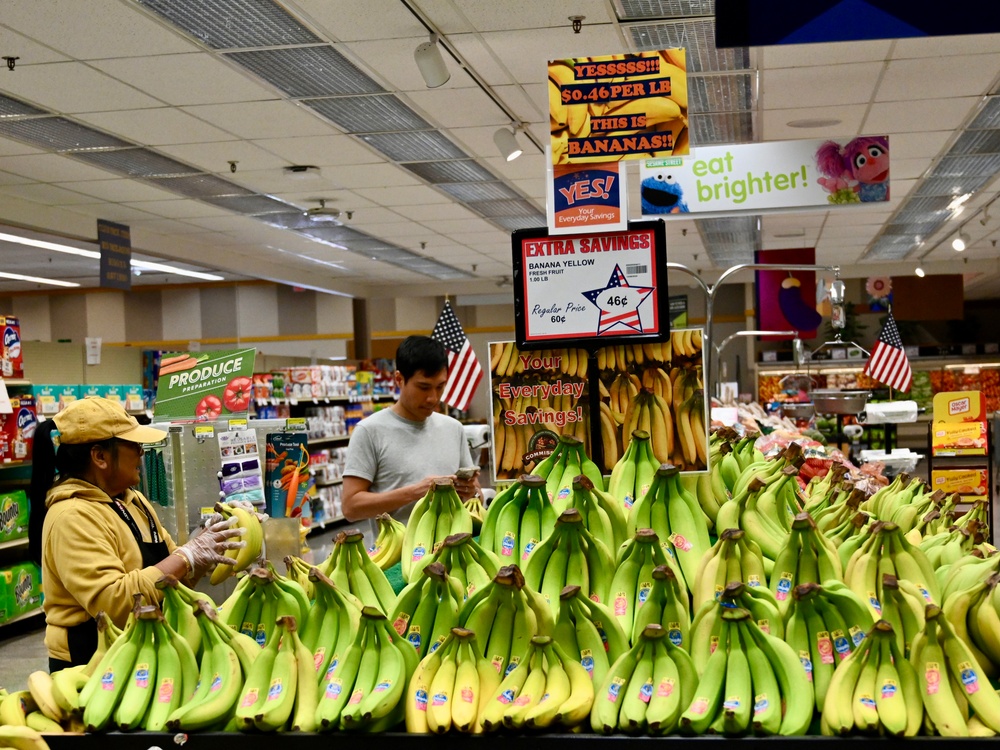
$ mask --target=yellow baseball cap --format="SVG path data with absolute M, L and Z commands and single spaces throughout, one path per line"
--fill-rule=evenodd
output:
M 164 431 L 139 424 L 135 418 L 127 413 L 122 405 L 118 402 L 99 397 L 89 397 L 70 403 L 53 418 L 59 433 L 59 441 L 63 444 L 87 444 L 115 438 L 136 443 L 153 443 L 163 441 L 168 434 Z

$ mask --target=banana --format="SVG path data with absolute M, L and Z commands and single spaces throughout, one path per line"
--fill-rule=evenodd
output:
M 471 733 L 475 731 L 478 720 L 478 712 L 481 695 L 482 678 L 479 669 L 482 658 L 477 652 L 478 648 L 474 644 L 475 635 L 470 631 L 464 631 L 455 634 L 459 641 L 456 657 L 457 663 L 451 712 L 452 727 L 460 732 Z
M 246 569 L 261 556 L 263 540 L 263 530 L 257 515 L 242 508 L 222 503 L 217 503 L 214 510 L 221 514 L 224 519 L 230 519 L 233 526 L 240 529 L 242 533 L 241 540 L 245 543 L 243 547 L 238 549 L 228 549 L 224 552 L 224 556 L 233 560 L 232 564 L 219 564 L 213 571 L 209 581 L 213 585 L 217 585 L 234 573 Z
M 752 679 L 748 656 L 739 634 L 738 620 L 730 620 L 730 628 L 723 705 L 723 728 L 728 735 L 740 735 L 748 730 L 755 702 L 752 689 Z M 749 619 L 748 613 L 744 613 L 742 620 Z
M 444 734 L 452 727 L 452 704 L 455 699 L 455 682 L 458 668 L 457 655 L 459 642 L 453 638 L 448 638 L 442 646 L 441 661 L 429 684 L 427 714 L 427 728 L 431 733 Z
M 0 728 L 0 747 L 10 747 L 19 750 L 48 750 L 48 745 L 40 733 L 36 730 L 23 725 L 10 725 L 2 724 Z
M 939 638 L 944 634 L 939 624 L 943 621 L 940 608 L 935 605 L 928 605 L 925 618 L 927 623 L 919 649 L 916 654 L 911 654 L 911 661 L 917 673 L 926 714 L 933 723 L 937 733 L 943 736 L 967 737 L 969 733 L 966 719 L 962 713 L 949 686 L 949 674 L 946 662 L 946 655 Z
M 10 692 L 0 700 L 0 726 L 17 726 L 22 727 L 27 726 L 26 718 L 29 713 L 39 710 L 29 690 Z
M 87 731 L 100 731 L 111 721 L 116 707 L 132 675 L 139 649 L 146 636 L 149 621 L 136 617 L 135 624 L 131 629 L 127 629 L 108 652 L 84 690 L 94 683 L 94 690 L 85 698 L 81 693 L 81 703 L 84 707 L 83 720 L 87 727 Z
M 681 731 L 694 734 L 703 734 L 721 711 L 727 671 L 727 648 L 729 623 L 724 621 L 718 647 L 709 657 L 701 675 L 692 701 L 681 715 Z
M 27 687 L 37 707 L 38 711 L 51 720 L 58 723 L 67 720 L 69 716 L 55 699 L 53 692 L 53 680 L 49 673 L 42 671 L 36 671 L 29 674 L 27 681 Z
M 88 665 L 84 665 L 55 671 L 51 676 L 51 690 L 52 698 L 68 719 L 71 716 L 79 716 L 82 710 L 79 703 L 79 694 L 89 678 Z
M 144 629 L 144 637 L 138 650 L 134 666 L 127 678 L 127 682 L 114 714 L 114 721 L 122 731 L 138 728 L 142 723 L 158 684 L 158 648 L 155 640 L 156 624 L 159 614 L 154 607 L 150 613 L 140 611 L 138 617 L 151 620 Z

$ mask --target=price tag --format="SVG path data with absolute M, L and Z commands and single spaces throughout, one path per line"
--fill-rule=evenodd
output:
M 201 439 L 213 439 L 215 435 L 214 425 L 196 425 L 194 428 L 194 437 Z
M 286 430 L 291 431 L 306 431 L 306 418 L 288 418 L 286 421 Z
M 237 430 L 243 430 L 247 429 L 248 424 L 248 420 L 244 418 L 239 418 L 237 419 L 230 419 L 228 422 L 228 428 L 230 431 Z

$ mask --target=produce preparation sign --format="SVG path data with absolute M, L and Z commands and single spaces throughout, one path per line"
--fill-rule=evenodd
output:
M 154 415 L 157 420 L 185 420 L 206 421 L 237 416 L 246 416 L 252 394 L 251 375 L 253 371 L 256 349 L 250 349 L 164 354 L 160 363 Z
M 519 346 L 554 346 L 562 342 L 574 342 L 578 345 L 588 338 L 604 343 L 662 336 L 668 331 L 666 284 L 664 234 L 662 222 L 631 223 L 627 231 L 576 235 L 549 236 L 544 230 L 521 230 L 513 234 L 513 257 L 515 288 L 515 322 Z

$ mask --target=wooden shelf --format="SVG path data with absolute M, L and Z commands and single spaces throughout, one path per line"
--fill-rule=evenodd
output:
M 26 537 L 22 539 L 16 539 L 0 543 L 0 550 L 16 549 L 25 548 L 28 546 L 29 542 L 28 538 Z

